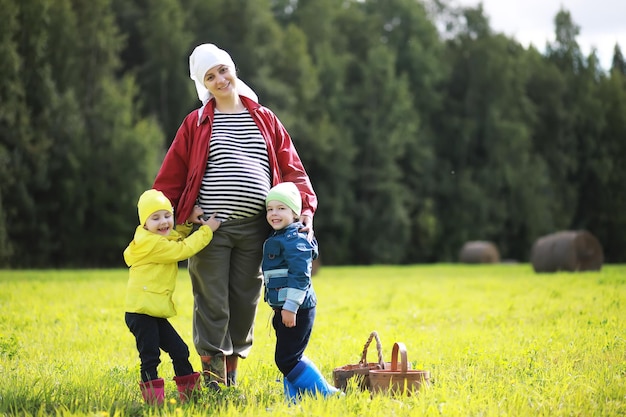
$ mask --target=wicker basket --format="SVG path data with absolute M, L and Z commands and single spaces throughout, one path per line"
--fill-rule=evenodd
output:
M 334 386 L 345 391 L 350 378 L 355 377 L 359 388 L 363 390 L 370 390 L 369 374 L 372 369 L 389 369 L 392 364 L 383 362 L 382 347 L 379 336 L 376 331 L 372 331 L 364 346 L 359 363 L 355 364 L 351 364 L 335 368 L 333 372 Z M 376 341 L 376 346 L 378 357 L 378 362 L 367 362 L 367 353 L 369 346 L 374 338 Z
M 402 343 L 395 343 L 392 352 L 391 369 L 378 369 L 369 371 L 369 380 L 372 393 L 389 393 L 393 395 L 409 395 L 416 392 L 422 387 L 430 384 L 430 372 L 422 370 L 412 370 L 408 367 L 406 346 Z M 400 369 L 398 369 L 398 352 L 401 357 Z

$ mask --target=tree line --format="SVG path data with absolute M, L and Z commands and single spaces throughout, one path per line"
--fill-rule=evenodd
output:
M 461 9 L 441 0 L 115 0 L 0 0 L 4 23 L 0 27 L 0 215 L 0 266 L 7 268 L 76 267 L 118 267 L 137 222 L 136 201 L 141 192 L 149 187 L 184 115 L 200 105 L 188 72 L 188 56 L 196 45 L 210 41 L 230 52 L 239 74 L 286 125 L 310 175 L 320 202 L 314 222 L 323 264 L 394 264 L 454 261 L 464 241 L 489 240 L 496 244 L 504 258 L 527 261 L 532 243 L 542 235 L 565 229 L 587 229 L 601 241 L 607 262 L 626 262 L 626 168 L 621 161 L 626 153 L 626 63 L 617 44 L 611 68 L 601 68 L 595 52 L 585 57 L 576 40 L 580 30 L 570 12 L 562 8 L 554 18 L 555 40 L 544 45 L 525 47 L 514 39 L 493 31 L 481 6 Z

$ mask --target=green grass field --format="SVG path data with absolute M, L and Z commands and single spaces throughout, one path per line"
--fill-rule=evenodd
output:
M 133 337 L 125 326 L 123 306 L 127 270 L 37 271 L 0 271 L 0 415 L 119 416 L 167 415 L 275 416 L 626 416 L 626 265 L 605 265 L 602 272 L 545 274 L 535 274 L 529 264 L 480 266 L 444 265 L 349 267 L 323 267 L 313 279 L 319 301 L 316 323 L 307 354 L 331 382 L 333 368 L 358 362 L 367 337 L 373 329 L 380 334 L 385 359 L 389 361 L 393 342 L 404 342 L 413 368 L 430 371 L 434 383 L 414 396 L 393 397 L 360 392 L 352 382 L 345 397 L 328 399 L 306 398 L 296 406 L 285 403 L 279 374 L 273 362 L 274 339 L 270 310 L 264 303 L 259 305 L 253 352 L 239 367 L 239 385 L 218 395 L 207 395 L 194 404 L 178 404 L 171 363 L 165 353 L 159 370 L 166 383 L 167 404 L 160 410 L 143 405 L 137 384 L 139 364 Z M 170 320 L 190 346 L 194 367 L 201 368 L 193 347 L 191 334 L 192 296 L 187 271 L 181 268 L 175 298 L 180 314 Z M 376 361 L 376 350 L 372 344 L 367 361 Z

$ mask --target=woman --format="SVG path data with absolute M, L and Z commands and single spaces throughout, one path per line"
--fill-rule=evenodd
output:
M 201 44 L 190 55 L 190 77 L 194 81 L 202 107 L 187 115 L 180 127 L 157 175 L 153 187 L 163 192 L 173 204 L 180 220 L 188 218 L 195 204 L 199 204 L 205 213 L 216 213 L 222 224 L 207 247 L 189 260 L 188 266 L 194 293 L 193 335 L 195 347 L 201 358 L 206 385 L 219 388 L 219 384 L 235 385 L 238 359 L 247 357 L 252 346 L 254 319 L 262 285 L 261 265 L 263 244 L 270 230 L 265 218 L 265 198 L 272 186 L 287 181 L 295 183 L 302 197 L 302 222 L 309 237 L 313 237 L 313 216 L 317 206 L 317 199 L 308 176 L 287 131 L 272 111 L 260 105 L 255 93 L 236 76 L 235 66 L 229 54 L 212 44 Z

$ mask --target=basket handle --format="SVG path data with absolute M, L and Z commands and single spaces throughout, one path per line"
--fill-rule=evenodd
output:
M 372 331 L 364 346 L 361 357 L 360 364 L 365 365 L 367 364 L 367 351 L 372 340 L 376 338 L 376 345 L 378 356 L 378 364 L 380 365 L 380 369 L 384 369 L 384 362 L 382 352 L 382 345 L 379 337 L 376 331 Z
M 406 346 L 400 342 L 395 342 L 392 350 L 391 367 L 391 371 L 398 371 L 398 352 L 400 352 L 401 358 L 401 374 L 407 374 L 408 367 L 407 354 Z

